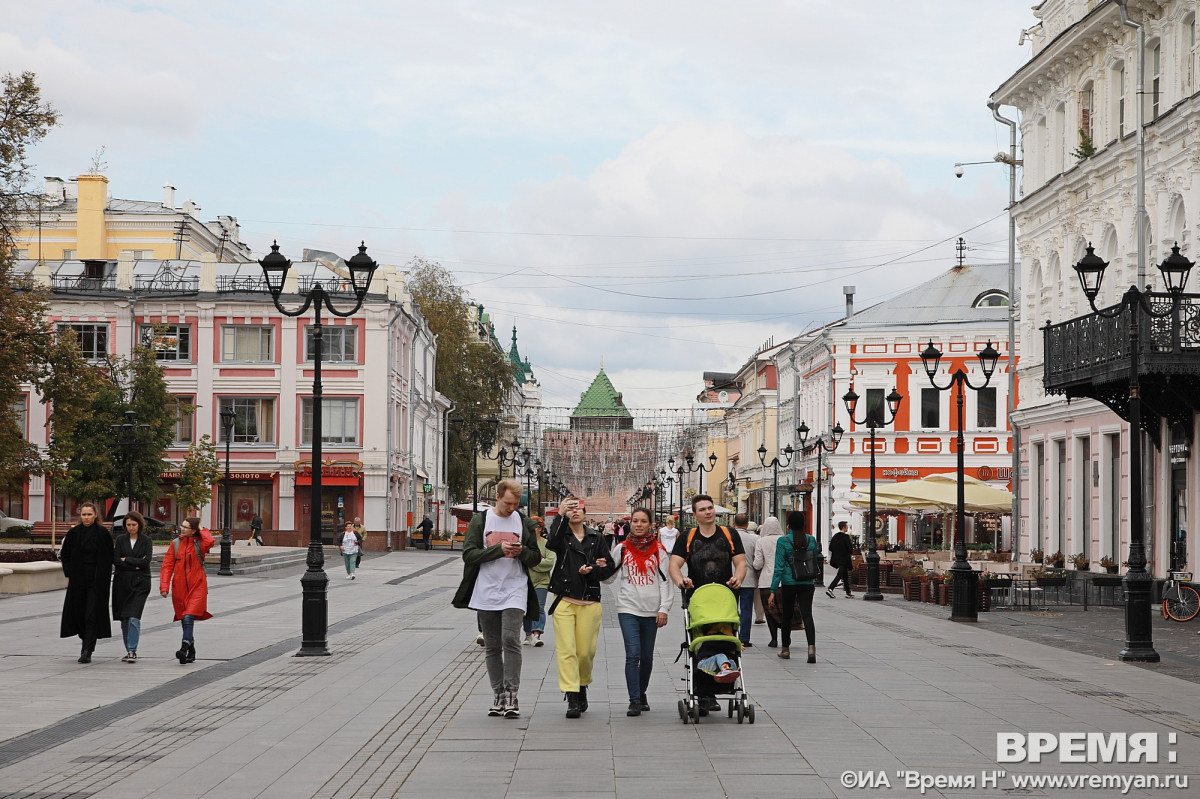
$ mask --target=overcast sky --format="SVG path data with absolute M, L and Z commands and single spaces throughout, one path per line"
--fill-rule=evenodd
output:
M 69 177 L 84 172 L 102 145 L 112 194 L 119 198 L 159 200 L 167 180 L 200 205 L 204 219 L 233 215 L 256 253 L 265 253 L 274 237 L 293 259 L 307 246 L 351 255 L 362 238 L 377 261 L 402 265 L 417 255 L 443 263 L 491 314 L 506 347 L 514 324 L 550 404 L 574 404 L 602 363 L 629 405 L 686 407 L 700 390 L 702 371 L 735 371 L 768 338 L 780 341 L 843 314 L 842 285 L 855 285 L 860 309 L 953 266 L 955 237 L 967 237 L 970 261 L 1006 260 L 1007 168 L 993 164 L 971 167 L 956 181 L 954 161 L 986 161 L 1008 144 L 1008 132 L 985 107 L 990 93 L 1030 57 L 1030 45 L 1017 46 L 1020 30 L 1033 24 L 1032 0 L 786 1 L 426 2 L 275 2 L 70 0 L 64 3 L 9 3 L 0 37 L 0 70 L 33 70 L 63 122 L 34 153 L 39 174 Z

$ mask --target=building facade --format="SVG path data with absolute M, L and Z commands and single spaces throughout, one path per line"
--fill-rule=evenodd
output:
M 1081 398 L 1066 400 L 1047 389 L 1043 379 L 1048 356 L 1041 327 L 1091 313 L 1073 268 L 1090 244 L 1109 265 L 1097 302 L 1099 307 L 1115 304 L 1129 284 L 1164 289 L 1155 265 L 1165 259 L 1176 242 L 1189 257 L 1196 258 L 1197 225 L 1196 208 L 1200 208 L 1200 158 L 1196 2 L 1128 2 L 1128 26 L 1117 3 L 1049 0 L 1034 8 L 1033 57 L 995 91 L 991 102 L 1019 109 L 1024 164 L 1021 195 L 1015 207 L 1024 298 L 1021 338 L 1026 344 L 1019 373 L 1022 482 L 1020 549 L 1123 559 L 1128 550 L 1129 502 L 1129 424 L 1100 401 Z M 1169 565 L 1171 540 L 1181 535 L 1195 553 L 1198 531 L 1185 520 L 1200 481 L 1197 463 L 1188 455 L 1197 430 L 1194 410 L 1187 410 L 1172 422 L 1151 409 L 1142 445 L 1148 569 L 1161 577 Z M 1139 150 L 1144 148 L 1145 246 L 1139 254 L 1137 200 Z M 1139 148 L 1138 99 L 1143 99 L 1144 144 Z M 1137 86 L 1137 65 L 1144 58 L 1144 86 Z

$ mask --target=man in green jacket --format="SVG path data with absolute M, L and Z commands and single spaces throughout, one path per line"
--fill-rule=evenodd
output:
M 484 637 L 485 657 L 494 699 L 488 715 L 519 719 L 518 693 L 522 660 L 521 633 L 523 619 L 537 619 L 539 615 L 537 599 L 528 571 L 542 560 L 533 525 L 517 512 L 522 490 L 520 484 L 513 480 L 501 480 L 497 486 L 496 507 L 474 515 L 464 537 L 464 575 L 453 601 L 455 607 L 476 609 L 480 630 Z

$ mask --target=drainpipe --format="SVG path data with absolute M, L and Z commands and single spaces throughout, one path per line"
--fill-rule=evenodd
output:
M 388 552 L 392 552 L 392 466 L 393 462 L 392 431 L 392 380 L 394 373 L 393 365 L 394 351 L 394 326 L 404 313 L 403 306 L 400 306 L 388 323 L 387 375 L 385 396 L 387 408 L 386 418 L 386 493 L 385 514 L 386 548 Z
M 1121 12 L 1122 25 L 1138 30 L 1137 47 L 1138 52 L 1136 71 L 1136 121 L 1137 129 L 1136 152 L 1137 230 L 1137 284 L 1139 288 L 1146 287 L 1146 253 L 1145 230 L 1147 215 L 1145 203 L 1145 36 L 1144 26 L 1129 19 L 1127 5 L 1128 0 L 1116 0 Z
M 1013 413 L 1017 404 L 1016 387 L 1015 289 L 1016 272 L 1015 249 L 1015 219 L 1017 151 L 1017 131 L 1016 122 L 1001 115 L 998 110 L 999 103 L 989 103 L 994 119 L 1010 127 L 1010 150 L 1008 163 L 1010 174 L 1008 256 L 1009 260 L 1008 287 L 1009 304 L 1008 323 L 1008 395 L 1007 410 L 1012 446 L 1011 460 L 1012 504 L 1010 527 L 1012 539 L 1013 560 L 1016 561 L 1019 554 L 1020 484 L 1019 476 L 1020 450 L 1020 430 L 1013 420 Z
M 410 407 L 409 420 L 409 447 L 410 463 L 409 467 L 410 479 L 410 508 L 415 508 L 417 501 L 416 489 L 417 483 L 416 466 L 413 459 L 416 407 Z M 420 320 L 415 317 L 419 305 L 413 303 L 414 313 L 413 319 L 414 327 L 413 337 L 410 346 L 410 365 L 408 385 L 410 398 L 413 394 L 413 382 L 415 371 L 415 342 L 421 333 Z

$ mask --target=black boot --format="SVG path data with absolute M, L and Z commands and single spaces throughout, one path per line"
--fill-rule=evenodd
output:
M 183 642 L 179 650 L 175 654 L 181 665 L 187 664 L 188 650 L 187 642 Z
M 573 719 L 580 718 L 582 712 L 580 708 L 579 697 L 579 692 L 566 692 L 566 698 L 568 706 L 566 713 L 566 718 Z
M 585 686 L 581 686 L 578 695 L 579 708 L 581 712 L 585 712 L 588 710 L 587 687 Z
M 81 650 L 81 654 L 77 662 L 83 664 L 87 664 L 91 662 L 91 657 L 92 651 L 85 646 Z
M 187 653 L 186 662 L 191 663 L 195 662 L 196 656 L 196 652 L 194 642 L 187 642 L 186 645 Z

